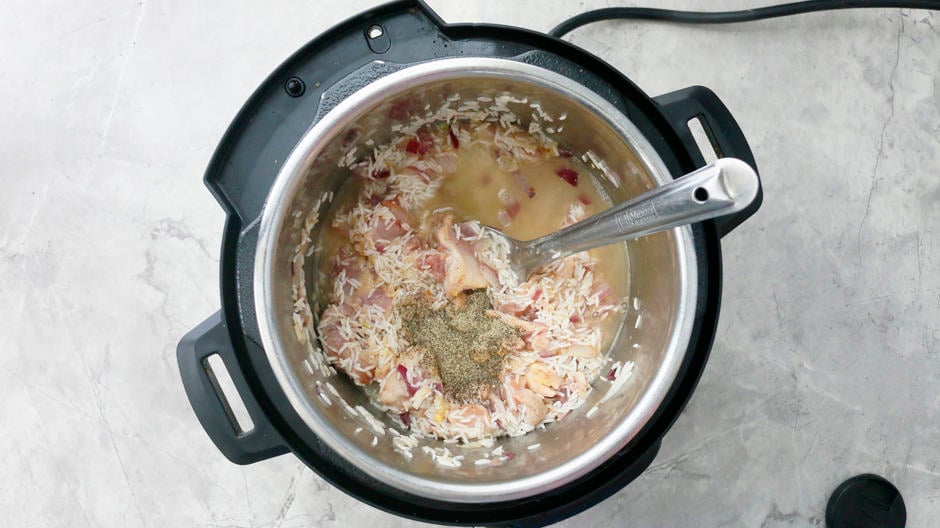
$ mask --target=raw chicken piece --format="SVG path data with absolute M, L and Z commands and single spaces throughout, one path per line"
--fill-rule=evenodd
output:
M 387 243 L 401 237 L 409 231 L 409 227 L 408 214 L 394 201 L 386 200 L 375 206 L 376 210 L 373 216 L 373 226 L 366 236 L 370 238 L 374 241 L 377 249 L 382 242 Z
M 410 398 L 410 396 L 404 376 L 399 370 L 396 369 L 391 371 L 382 382 L 378 395 L 379 401 L 383 404 L 396 411 L 404 413 L 407 409 L 407 403 Z
M 341 326 L 342 320 L 350 316 L 334 306 L 329 306 L 323 313 L 319 326 L 319 333 L 321 342 L 327 357 L 330 361 L 338 364 L 357 384 L 364 385 L 372 381 L 375 367 L 375 363 L 371 352 L 363 347 L 356 339 L 345 336 Z
M 364 304 L 376 306 L 380 307 L 386 315 L 390 313 L 393 302 L 384 289 L 379 286 L 366 296 L 363 299 Z M 362 296 L 362 291 L 360 290 L 359 295 Z
M 428 250 L 417 259 L 418 268 L 429 273 L 439 280 L 443 280 L 446 272 L 446 254 L 435 250 Z
M 465 430 L 469 433 L 468 436 L 481 436 L 492 434 L 495 430 L 495 424 L 489 411 L 481 405 L 477 404 L 469 404 L 463 406 L 456 410 L 450 412 L 447 417 L 448 421 L 454 426 Z
M 334 284 L 334 300 L 338 300 L 340 293 L 339 289 L 342 289 L 342 297 L 355 306 L 362 305 L 362 292 L 372 292 L 375 276 L 364 260 L 344 248 L 333 262 L 331 274 L 338 279 Z
M 556 389 L 561 385 L 562 380 L 548 365 L 539 362 L 535 362 L 528 367 L 525 377 L 526 381 L 526 387 L 543 397 L 550 398 L 556 395 Z
M 500 318 L 504 323 L 525 333 L 536 333 L 543 332 L 547 329 L 545 326 L 538 323 L 527 321 L 506 313 L 493 310 L 489 310 L 487 315 Z
M 573 376 L 569 377 L 570 381 L 569 391 L 573 394 L 577 394 L 582 395 L 586 393 L 589 387 L 589 385 L 586 376 L 581 371 L 575 372 Z
M 569 347 L 567 352 L 572 356 L 580 358 L 592 358 L 598 355 L 599 351 L 596 347 L 589 345 L 581 344 L 577 344 Z
M 446 293 L 450 297 L 454 297 L 462 291 L 483 288 L 489 285 L 480 264 L 474 256 L 472 248 L 463 241 L 456 240 L 453 227 L 452 217 L 447 216 L 441 223 L 436 235 L 441 248 L 445 250 L 447 255 L 443 285 Z
M 515 376 L 510 375 L 505 378 L 504 383 L 504 389 L 508 400 L 516 405 L 521 412 L 524 422 L 533 427 L 539 424 L 546 415 L 549 410 L 541 397 L 532 391 L 522 386 L 522 381 Z
M 536 331 L 527 337 L 526 339 L 534 350 L 544 357 L 550 355 L 554 355 L 558 351 L 552 352 L 548 350 L 551 345 L 551 341 L 545 331 Z
M 399 412 L 405 412 L 420 405 L 420 402 L 416 402 L 411 399 L 425 382 L 429 374 L 421 364 L 422 355 L 418 354 L 413 354 L 399 358 L 400 362 L 387 372 L 386 376 L 382 379 L 378 397 L 381 403 Z

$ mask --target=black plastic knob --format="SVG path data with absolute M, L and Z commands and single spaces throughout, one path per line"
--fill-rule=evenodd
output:
M 851 478 L 840 484 L 830 496 L 826 511 L 826 528 L 904 528 L 906 521 L 906 508 L 899 490 L 892 484 L 880 476 L 869 474 L 863 474 Z
M 296 77 L 290 77 L 285 83 L 284 88 L 288 95 L 295 98 L 302 96 L 305 92 L 305 84 L 300 78 Z

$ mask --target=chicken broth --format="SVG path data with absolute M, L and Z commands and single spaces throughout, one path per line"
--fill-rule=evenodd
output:
M 481 228 L 490 225 L 520 240 L 532 239 L 584 219 L 611 205 L 588 169 L 545 135 L 532 134 L 516 124 L 453 120 L 445 123 L 422 126 L 375 149 L 369 158 L 350 165 L 352 177 L 339 192 L 322 227 L 317 258 L 317 336 L 327 361 L 364 388 L 378 407 L 396 415 L 417 435 L 464 441 L 523 434 L 565 416 L 584 402 L 592 381 L 605 371 L 607 348 L 624 320 L 620 302 L 627 294 L 628 263 L 624 244 L 576 254 L 550 264 L 520 284 L 508 268 L 507 248 Z M 476 335 L 492 335 L 491 351 L 465 345 Z M 295 298 L 295 320 L 306 326 L 308 315 Z M 457 379 L 474 385 L 445 388 Z

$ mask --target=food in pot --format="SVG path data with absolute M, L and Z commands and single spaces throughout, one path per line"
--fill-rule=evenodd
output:
M 524 129 L 513 120 L 468 119 L 450 113 L 449 117 L 416 124 L 350 167 L 355 178 L 344 189 L 323 234 L 320 285 L 322 308 L 317 325 L 319 340 L 327 360 L 368 392 L 377 407 L 396 414 L 414 433 L 448 440 L 471 441 L 506 435 L 520 435 L 564 417 L 584 402 L 593 381 L 604 370 L 606 346 L 618 326 L 624 285 L 610 285 L 606 275 L 626 276 L 623 246 L 582 253 L 554 262 L 520 284 L 509 269 L 505 248 L 482 228 L 483 224 L 497 226 L 518 239 L 534 238 L 586 218 L 607 206 L 588 169 L 537 127 Z

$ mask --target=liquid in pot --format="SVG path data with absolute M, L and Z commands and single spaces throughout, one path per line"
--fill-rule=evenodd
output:
M 507 235 L 524 240 L 541 236 L 610 207 L 596 179 L 583 164 L 545 136 L 533 136 L 521 128 L 484 123 L 454 122 L 425 126 L 377 149 L 370 159 L 352 166 L 353 178 L 340 190 L 320 235 L 318 299 L 322 302 L 317 333 L 328 360 L 369 392 L 377 407 L 399 415 L 404 424 L 420 435 L 471 442 L 506 434 L 518 435 L 562 418 L 583 403 L 592 381 L 600 375 L 618 375 L 620 368 L 607 373 L 605 352 L 623 320 L 619 304 L 629 289 L 625 246 L 615 245 L 568 257 L 549 266 L 522 284 L 512 284 L 505 272 L 505 255 L 480 228 L 481 224 L 501 228 Z M 500 362 L 495 377 L 460 395 L 448 384 L 447 368 L 418 337 L 415 324 L 403 324 L 403 314 L 418 304 L 429 314 L 456 313 L 452 320 L 439 323 L 443 337 L 455 337 L 450 354 L 460 355 L 469 348 L 460 342 L 461 329 L 452 329 L 468 299 L 480 299 L 478 292 L 485 292 L 487 305 L 481 313 L 514 332 L 491 351 Z M 473 367 L 475 360 L 458 358 Z

